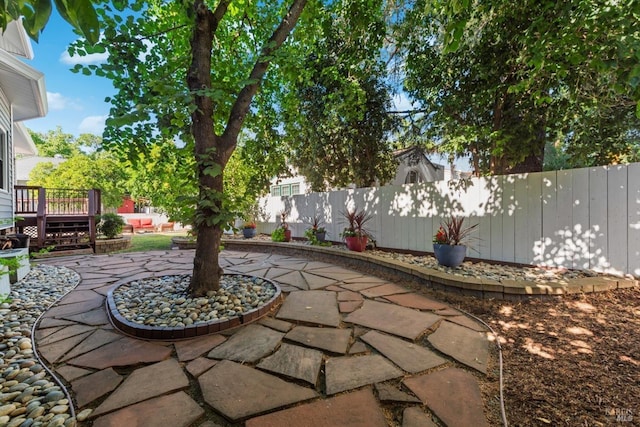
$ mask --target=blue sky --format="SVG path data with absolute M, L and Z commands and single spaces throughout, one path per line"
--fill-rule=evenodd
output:
M 100 61 L 99 57 L 88 58 L 84 57 L 68 57 L 67 46 L 79 37 L 73 33 L 71 26 L 67 23 L 56 13 L 52 13 L 51 19 L 41 35 L 38 43 L 31 40 L 35 58 L 27 63 L 45 74 L 45 84 L 47 92 L 49 110 L 47 116 L 43 118 L 30 120 L 23 123 L 30 129 L 44 133 L 61 125 L 63 132 L 77 136 L 83 133 L 90 133 L 101 135 L 104 128 L 104 122 L 109 111 L 109 104 L 104 102 L 105 97 L 113 95 L 115 91 L 110 80 L 102 77 L 81 75 L 69 71 L 79 60 Z

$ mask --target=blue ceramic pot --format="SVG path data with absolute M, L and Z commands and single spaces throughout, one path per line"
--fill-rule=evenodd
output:
M 244 238 L 253 238 L 256 234 L 256 229 L 254 228 L 244 228 L 243 230 L 243 234 Z
M 462 245 L 451 245 L 433 243 L 434 253 L 437 260 L 440 265 L 451 267 L 456 267 L 460 265 L 464 260 L 466 256 L 466 246 Z

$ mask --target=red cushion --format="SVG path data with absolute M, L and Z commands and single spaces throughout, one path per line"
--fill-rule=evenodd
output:
M 133 226 L 135 228 L 140 228 L 141 226 L 141 220 L 139 219 L 128 219 L 127 222 Z
M 152 226 L 152 219 L 150 218 L 142 218 L 141 221 L 141 226 L 143 227 Z

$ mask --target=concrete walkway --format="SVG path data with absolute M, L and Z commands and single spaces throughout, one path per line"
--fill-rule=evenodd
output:
M 481 326 L 445 304 L 425 297 L 388 281 L 322 262 L 279 255 L 223 250 L 220 259 L 226 273 L 238 272 L 266 277 L 279 283 L 286 297 L 283 303 L 262 320 L 224 333 L 175 342 L 150 342 L 125 336 L 110 324 L 105 310 L 105 296 L 114 286 L 144 277 L 191 273 L 194 251 L 172 251 L 72 257 L 46 260 L 47 264 L 70 267 L 81 275 L 81 283 L 46 313 L 35 332 L 36 349 L 43 359 L 68 383 L 80 420 L 91 410 L 88 420 L 78 425 L 144 427 L 281 426 L 434 426 L 488 426 L 478 380 L 485 378 L 490 360 L 490 343 Z

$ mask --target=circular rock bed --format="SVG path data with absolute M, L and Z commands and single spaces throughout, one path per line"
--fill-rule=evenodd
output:
M 121 285 L 109 292 L 107 299 L 107 311 L 113 324 L 123 332 L 140 338 L 166 340 L 189 338 L 218 332 L 252 322 L 265 315 L 280 302 L 281 290 L 277 284 L 267 279 L 239 274 L 230 274 L 221 276 L 220 289 L 216 291 L 210 291 L 205 297 L 191 298 L 187 292 L 191 275 L 176 275 L 148 278 L 134 281 Z

